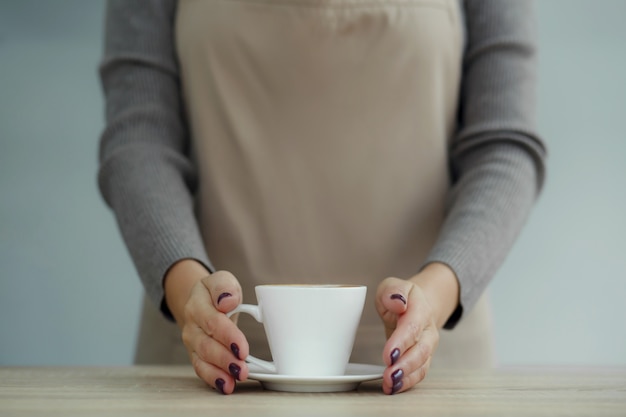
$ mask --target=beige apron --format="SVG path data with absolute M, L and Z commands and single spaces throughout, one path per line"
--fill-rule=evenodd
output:
M 192 139 L 191 153 L 199 172 L 197 215 L 208 254 L 216 268 L 230 271 L 241 281 L 245 302 L 255 303 L 254 286 L 261 283 L 335 283 L 368 285 L 368 297 L 352 360 L 380 364 L 385 335 L 373 301 L 378 283 L 388 276 L 407 278 L 414 275 L 435 241 L 443 219 L 444 203 L 450 184 L 447 149 L 454 130 L 460 79 L 463 37 L 458 5 L 455 0 L 180 0 L 176 20 L 176 38 L 184 97 Z M 452 333 L 444 334 L 436 360 L 447 366 L 483 366 L 491 363 L 491 341 L 485 306 L 478 307 Z M 262 357 L 269 355 L 261 326 L 244 316 L 239 322 L 251 345 L 251 352 Z M 144 362 L 147 343 L 141 343 L 137 360 Z M 168 339 L 180 340 L 175 327 Z M 163 337 L 158 329 L 152 341 Z

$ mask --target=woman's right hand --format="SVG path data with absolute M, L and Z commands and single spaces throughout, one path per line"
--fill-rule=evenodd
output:
M 236 380 L 247 380 L 248 368 L 244 361 L 248 354 L 249 348 L 246 338 L 233 321 L 225 315 L 240 304 L 242 299 L 242 291 L 237 279 L 228 271 L 219 271 L 207 276 L 207 272 L 198 262 L 188 260 L 178 262 L 168 273 L 164 284 L 167 304 L 182 330 L 182 339 L 189 353 L 192 364 L 197 375 L 208 384 L 223 394 L 229 394 L 234 391 Z

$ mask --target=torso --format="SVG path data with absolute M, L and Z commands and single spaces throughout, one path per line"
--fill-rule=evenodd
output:
M 454 131 L 461 69 L 463 30 L 456 0 L 180 0 L 176 23 L 176 36 L 184 95 L 192 140 L 192 154 L 199 171 L 197 213 L 208 254 L 215 267 L 233 272 L 243 285 L 245 301 L 254 303 L 254 286 L 261 283 L 325 283 L 368 284 L 368 300 L 356 346 L 355 361 L 379 362 L 385 335 L 372 303 L 378 281 L 389 276 L 405 278 L 415 274 L 432 246 L 443 220 L 444 201 L 450 185 L 447 149 Z M 241 324 L 252 345 L 264 343 L 261 328 L 245 322 Z

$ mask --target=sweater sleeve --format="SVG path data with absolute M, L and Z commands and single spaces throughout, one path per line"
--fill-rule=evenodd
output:
M 173 36 L 173 30 L 176 2 L 171 0 L 111 0 L 107 3 L 104 56 L 100 66 L 100 76 L 106 102 L 106 126 L 100 140 L 98 183 L 102 196 L 114 212 L 123 237 L 148 295 L 155 304 L 159 305 L 166 316 L 172 317 L 164 303 L 163 279 L 168 269 L 177 261 L 183 259 L 195 259 L 202 263 L 209 271 L 213 270 L 204 248 L 194 213 L 193 194 L 197 179 L 194 167 L 187 154 L 189 139 L 186 131 L 179 88 L 179 80 Z
M 543 183 L 545 156 L 545 147 L 535 131 L 535 79 L 536 51 L 534 37 L 533 5 L 531 0 L 465 0 L 464 4 L 467 34 L 459 115 L 459 128 L 450 150 L 453 183 L 448 200 L 446 216 L 439 237 L 425 263 L 441 262 L 451 267 L 460 282 L 460 304 L 445 325 L 447 329 L 453 328 L 465 312 L 472 308 L 504 260 L 525 222 Z

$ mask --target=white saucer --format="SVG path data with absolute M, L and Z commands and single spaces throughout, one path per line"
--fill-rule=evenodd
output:
M 249 368 L 249 378 L 260 381 L 265 389 L 276 391 L 297 392 L 337 392 L 350 391 L 356 389 L 361 382 L 373 380 L 381 379 L 384 371 L 386 367 L 375 365 L 351 363 L 347 367 L 345 375 L 337 376 L 311 377 L 306 377 L 287 375 L 281 375 L 269 372 L 253 364 L 248 364 Z

